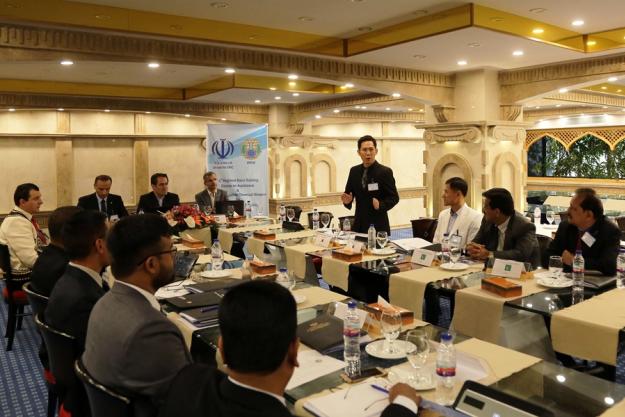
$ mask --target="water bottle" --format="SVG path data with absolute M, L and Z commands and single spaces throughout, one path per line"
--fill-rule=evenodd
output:
M 456 355 L 455 348 L 452 343 L 453 336 L 448 332 L 441 333 L 441 340 L 437 350 L 436 366 L 437 382 L 437 402 L 444 405 L 452 404 L 453 399 L 453 390 L 455 382 L 456 368 Z
M 235 191 L 234 195 L 234 199 L 237 200 L 241 200 L 241 196 L 242 197 L 239 189 L 237 188 Z
M 286 221 L 286 208 L 284 204 L 281 204 L 279 208 L 279 213 L 280 221 L 282 222 Z
M 279 272 L 276 278 L 276 283 L 277 283 L 290 290 L 293 285 L 293 283 L 288 273 L 287 268 L 283 267 L 281 267 L 280 269 L 279 267 Z
M 572 278 L 573 282 L 572 289 L 572 304 L 576 304 L 584 300 L 584 275 L 585 263 L 584 259 L 582 255 L 582 249 L 577 249 L 575 255 L 573 259 L 572 271 Z
M 373 224 L 372 223 L 369 227 L 368 232 L 367 247 L 369 251 L 372 251 L 376 246 L 376 230 Z
M 540 224 L 541 222 L 541 211 L 540 207 L 536 206 L 534 210 L 534 224 Z
M 625 248 L 621 247 L 617 259 L 617 276 L 616 285 L 618 289 L 625 289 Z
M 214 239 L 211 248 L 211 258 L 212 270 L 216 271 L 217 270 L 222 270 L 223 267 L 224 257 L 222 249 L 220 243 L 218 239 Z
M 445 264 L 450 262 L 450 248 L 449 235 L 445 232 L 441 241 L 441 249 L 442 255 L 441 264 Z
M 245 214 L 245 218 L 248 219 L 248 220 L 252 218 L 252 207 L 251 202 L 250 200 L 246 200 L 244 210 Z
M 242 279 L 244 280 L 248 280 L 253 278 L 253 271 L 251 265 L 251 263 L 254 259 L 254 255 L 246 255 L 245 260 L 243 264 L 242 271 Z
M 351 224 L 348 218 L 345 218 L 343 222 L 343 231 L 346 232 L 350 232 L 351 230 Z
M 313 209 L 312 218 L 312 226 L 313 230 L 315 230 L 319 229 L 319 213 L 317 209 L 315 209 L 317 208 Z
M 344 352 L 345 372 L 351 379 L 359 375 L 361 370 L 360 353 L 360 320 L 356 310 L 356 303 L 353 299 L 348 302 L 348 311 L 344 321 L 343 335 L 344 339 Z

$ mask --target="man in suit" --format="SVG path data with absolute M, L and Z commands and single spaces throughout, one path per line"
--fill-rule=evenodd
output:
M 85 367 L 95 380 L 108 387 L 135 398 L 135 415 L 155 415 L 159 403 L 166 393 L 173 378 L 191 359 L 182 335 L 176 326 L 161 313 L 159 304 L 154 295 L 158 288 L 172 282 L 174 271 L 174 251 L 167 222 L 163 217 L 152 214 L 130 216 L 122 219 L 113 226 L 108 234 L 107 245 L 111 258 L 111 268 L 116 280 L 111 290 L 101 298 L 95 306 L 89 320 L 85 350 L 82 360 Z
M 95 192 L 91 194 L 80 197 L 77 206 L 87 210 L 94 210 L 102 212 L 109 218 L 112 220 L 117 220 L 128 215 L 121 196 L 110 193 L 112 182 L 112 178 L 107 175 L 99 175 L 95 178 L 94 185 Z
M 200 207 L 212 212 L 215 213 L 215 202 L 228 201 L 228 196 L 227 191 L 223 190 L 217 188 L 217 177 L 215 173 L 211 171 L 204 174 L 203 179 L 206 189 L 195 195 L 195 201 Z
M 611 276 L 616 274 L 616 259 L 619 253 L 620 241 L 620 232 L 619 227 L 605 217 L 602 202 L 596 195 L 595 191 L 591 189 L 579 188 L 570 202 L 570 206 L 568 210 L 568 220 L 560 223 L 554 239 L 550 244 L 547 251 L 549 256 L 561 256 L 565 271 L 570 272 L 576 250 L 581 250 L 585 261 L 585 270 L 597 270 L 606 275 Z
M 500 188 L 493 188 L 484 192 L 483 210 L 484 216 L 480 229 L 471 243 L 467 246 L 467 250 L 472 259 L 483 260 L 488 260 L 492 258 L 506 259 L 530 263 L 536 267 L 539 263 L 539 248 L 535 233 L 535 226 L 531 223 L 520 213 L 515 211 L 513 198 L 507 189 Z
M 390 226 L 387 212 L 393 208 L 399 201 L 399 196 L 396 188 L 392 170 L 376 161 L 377 149 L 377 142 L 371 135 L 365 135 L 358 140 L 358 154 L 362 160 L 362 164 L 352 167 L 349 174 L 345 190 L 341 197 L 341 201 L 346 208 L 351 210 L 354 199 L 356 200 L 356 208 L 354 224 L 352 230 L 359 233 L 366 233 L 372 223 L 378 231 L 387 231 L 390 235 Z
M 219 324 L 221 334 L 218 341 L 218 348 L 227 370 L 227 374 L 206 365 L 192 364 L 183 369 L 174 381 L 164 405 L 160 411 L 159 417 L 201 417 L 205 416 L 218 417 L 291 417 L 284 398 L 284 391 L 298 363 L 299 340 L 296 335 L 297 319 L 295 300 L 288 290 L 275 283 L 264 281 L 251 281 L 232 288 L 224 297 L 219 307 Z M 403 384 L 397 384 L 389 394 L 390 404 L 381 415 L 385 417 L 398 416 L 415 416 L 420 400 L 413 389 Z
M 443 195 L 444 205 L 450 207 L 440 212 L 438 219 L 438 225 L 433 239 L 433 243 L 441 243 L 445 233 L 449 236 L 458 236 L 461 238 L 460 243 L 460 247 L 464 248 L 468 242 L 471 242 L 477 233 L 480 227 L 483 215 L 466 204 L 465 200 L 468 190 L 468 185 L 464 179 L 458 177 L 454 177 L 446 180 Z
M 82 209 L 74 206 L 64 206 L 56 209 L 51 213 L 48 222 L 48 229 L 50 236 L 50 244 L 44 248 L 36 260 L 31 273 L 31 286 L 32 290 L 44 296 L 49 297 L 53 288 L 65 271 L 69 262 L 69 258 L 64 249 L 62 234 L 62 229 L 64 225 L 73 215 Z
M 140 198 L 137 209 L 137 213 L 164 213 L 171 210 L 175 206 L 180 204 L 179 196 L 176 194 L 168 192 L 168 176 L 164 173 L 156 173 L 151 176 L 151 182 L 152 192 L 142 195 Z

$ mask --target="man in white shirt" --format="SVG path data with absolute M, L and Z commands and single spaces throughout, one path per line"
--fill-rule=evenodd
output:
M 464 179 L 457 177 L 452 177 L 446 181 L 443 196 L 444 205 L 449 207 L 441 211 L 439 215 L 437 228 L 433 239 L 433 243 L 441 243 L 445 233 L 449 236 L 459 236 L 461 239 L 460 244 L 462 248 L 475 237 L 480 227 L 483 215 L 466 204 L 465 200 L 468 190 L 468 185 Z
M 32 215 L 38 213 L 43 202 L 41 193 L 36 184 L 26 183 L 17 186 L 14 195 L 15 206 L 0 226 L 0 244 L 8 245 L 12 271 L 18 274 L 29 273 L 38 257 L 38 253 L 42 247 L 48 245 L 48 238 L 42 231 Z

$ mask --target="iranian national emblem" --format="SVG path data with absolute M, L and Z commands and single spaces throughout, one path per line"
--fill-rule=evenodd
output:
M 256 139 L 247 139 L 242 143 L 241 153 L 244 158 L 251 160 L 257 159 L 261 151 L 260 142 Z
M 222 138 L 212 144 L 211 150 L 213 154 L 218 156 L 221 159 L 225 159 L 234 153 L 234 146 L 231 141 Z

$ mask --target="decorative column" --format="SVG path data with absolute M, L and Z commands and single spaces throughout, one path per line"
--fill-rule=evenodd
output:
M 55 144 L 57 188 L 57 207 L 76 204 L 73 200 L 74 177 L 73 148 L 73 140 L 69 137 L 55 139 Z M 71 133 L 70 116 L 70 112 L 56 112 L 57 122 L 57 134 L 67 134 Z
M 134 177 L 134 201 L 137 204 L 141 195 L 147 193 L 149 190 L 149 144 L 147 139 L 136 138 L 133 143 Z M 146 115 L 138 113 L 135 116 L 135 121 L 134 125 L 135 135 L 143 135 L 146 133 L 145 122 Z

